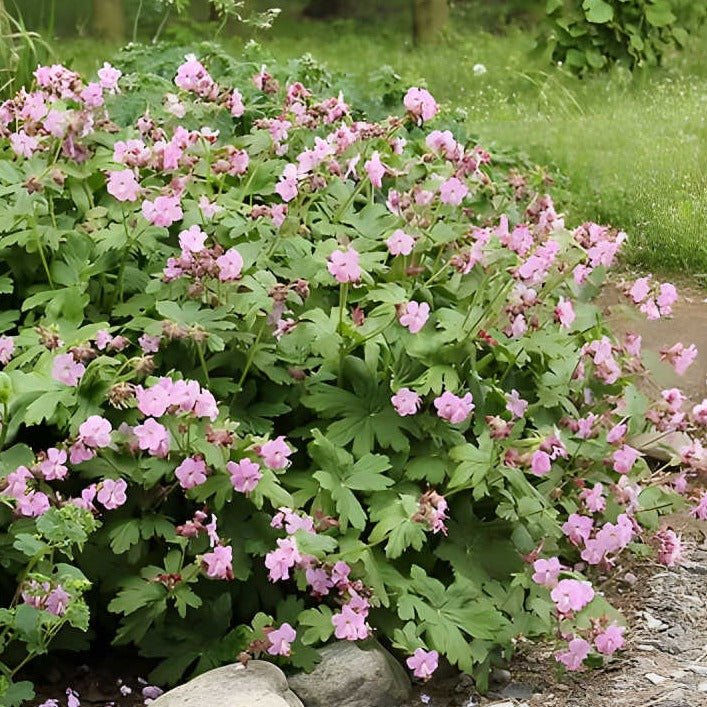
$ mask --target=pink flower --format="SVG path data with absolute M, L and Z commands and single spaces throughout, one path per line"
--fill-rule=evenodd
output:
M 190 227 L 179 234 L 179 243 L 181 248 L 184 253 L 198 253 L 204 250 L 207 234 L 202 231 L 197 224 Z
M 521 398 L 517 390 L 513 389 L 510 393 L 505 395 L 506 401 L 507 402 L 506 409 L 511 413 L 514 418 L 523 418 L 526 412 L 529 404 L 526 400 Z
M 107 192 L 119 201 L 123 202 L 127 201 L 132 202 L 137 200 L 141 189 L 139 184 L 132 169 L 124 169 L 126 170 L 108 171 Z
M 113 339 L 112 335 L 108 331 L 104 330 L 99 330 L 96 334 L 95 338 L 96 346 L 101 351 L 106 349 Z
M 370 159 L 364 163 L 364 167 L 373 186 L 380 189 L 382 186 L 382 179 L 386 172 L 386 168 L 380 159 L 379 151 L 374 151 Z
M 295 641 L 296 637 L 296 632 L 289 623 L 283 623 L 280 627 L 267 633 L 267 637 L 270 645 L 266 651 L 271 655 L 276 655 L 289 656 L 291 651 L 291 643 Z
M 561 567 L 558 557 L 553 557 L 546 559 L 539 559 L 534 562 L 533 566 L 534 572 L 531 579 L 536 583 L 551 589 L 557 585 Z
M 156 226 L 168 228 L 174 223 L 183 218 L 183 213 L 180 202 L 179 197 L 175 196 L 159 196 L 152 202 L 148 200 L 143 201 L 142 208 L 142 213 L 146 220 Z
M 168 388 L 158 384 L 146 389 L 141 386 L 135 387 L 135 393 L 138 410 L 147 416 L 160 417 L 164 415 L 171 402 Z
M 11 147 L 17 156 L 29 158 L 39 149 L 39 140 L 35 137 L 27 135 L 24 130 L 20 130 L 19 132 L 10 134 L 10 141 Z
M 629 291 L 629 294 L 635 303 L 638 304 L 642 302 L 647 298 L 651 291 L 650 280 L 650 276 L 637 279 L 633 284 Z
M 344 605 L 340 613 L 333 615 L 331 620 L 335 628 L 334 636 L 341 640 L 345 639 L 351 641 L 362 640 L 368 637 L 369 633 L 366 623 L 365 616 L 355 611 L 348 605 Z
M 91 459 L 97 454 L 94 450 L 88 447 L 79 440 L 70 447 L 69 454 L 69 461 L 73 464 L 77 464 Z
M 465 183 L 461 181 L 456 177 L 452 177 L 443 182 L 440 188 L 440 198 L 443 203 L 455 206 L 460 205 L 469 192 L 468 188 Z
M 54 358 L 52 366 L 52 377 L 56 380 L 69 386 L 73 387 L 77 386 L 86 370 L 83 364 L 75 361 L 73 355 L 68 353 L 58 355 Z
M 361 270 L 359 264 L 359 253 L 352 247 L 348 247 L 345 251 L 337 250 L 333 251 L 328 260 L 328 272 L 340 283 L 357 282 L 361 277 Z
M 218 87 L 213 80 L 204 66 L 196 58 L 193 54 L 185 55 L 185 61 L 178 68 L 174 81 L 177 86 L 183 90 L 196 93 L 203 98 L 214 99 L 218 93 Z
M 655 534 L 655 539 L 658 543 L 658 561 L 669 567 L 673 567 L 680 564 L 682 560 L 682 553 L 683 547 L 681 537 L 675 533 L 672 529 L 662 529 Z
M 636 357 L 640 357 L 641 353 L 642 337 L 635 333 L 626 333 L 624 340 L 624 348 L 629 355 Z
M 603 495 L 603 485 L 597 482 L 591 490 L 584 488 L 580 494 L 580 498 L 584 504 L 587 510 L 593 513 L 598 512 L 602 512 L 606 506 L 606 501 Z
M 205 219 L 212 219 L 216 214 L 222 210 L 222 207 L 217 204 L 210 201 L 206 195 L 202 195 L 199 199 L 198 206 L 202 214 Z
M 118 92 L 118 82 L 123 73 L 120 70 L 113 67 L 108 62 L 104 62 L 103 67 L 97 71 L 97 76 L 98 75 L 101 87 L 113 93 Z
M 432 119 L 438 113 L 438 107 L 436 102 L 432 95 L 426 90 L 418 87 L 411 87 L 407 92 L 404 98 L 403 103 L 408 112 L 420 122 Z
M 17 499 L 21 498 L 27 492 L 27 481 L 33 478 L 32 474 L 26 466 L 19 466 L 14 471 L 9 473 L 4 480 L 8 483 L 6 487 L 2 492 L 2 495 Z
M 413 391 L 404 387 L 398 390 L 391 398 L 391 402 L 399 416 L 405 416 L 414 415 L 419 409 L 421 402 L 421 397 Z
M 302 560 L 295 541 L 293 538 L 277 539 L 278 548 L 268 553 L 265 558 L 265 565 L 269 572 L 269 578 L 272 582 L 289 579 L 289 571 L 294 565 Z
M 242 493 L 249 493 L 254 490 L 262 477 L 259 465 L 251 460 L 246 458 L 238 462 L 229 461 L 226 465 L 227 470 L 230 475 L 232 485 L 235 490 Z
M 573 544 L 579 545 L 587 541 L 591 535 L 593 527 L 593 522 L 592 518 L 574 513 L 569 516 L 567 521 L 563 524 L 562 529 L 563 533 L 568 537 Z
M 103 417 L 96 415 L 92 415 L 79 426 L 79 441 L 89 448 L 103 448 L 110 446 L 112 428 L 111 423 Z
M 159 352 L 161 338 L 159 336 L 155 336 L 149 335 L 145 333 L 139 337 L 138 342 L 143 352 L 147 354 Z
M 97 108 L 104 104 L 103 90 L 99 82 L 91 82 L 81 91 L 80 98 L 88 108 Z
M 398 229 L 386 240 L 386 244 L 390 253 L 395 256 L 400 255 L 408 256 L 411 253 L 415 245 L 415 239 L 411 236 L 407 234 L 402 230 Z
M 612 624 L 596 636 L 594 640 L 595 645 L 598 652 L 605 655 L 610 655 L 623 648 L 625 643 L 624 636 L 625 628 Z
M 275 439 L 267 442 L 260 446 L 258 453 L 270 469 L 277 470 L 286 468 L 289 464 L 289 457 L 293 452 L 286 443 L 284 436 L 279 436 Z
M 417 648 L 414 652 L 412 656 L 408 657 L 406 661 L 408 668 L 412 670 L 415 677 L 425 680 L 429 679 L 437 669 L 439 656 L 438 652 L 434 650 L 430 651 L 426 651 L 421 648 Z
M 138 442 L 138 447 L 142 450 L 147 450 L 152 456 L 165 457 L 169 451 L 169 433 L 165 427 L 152 418 L 147 418 L 144 423 L 133 428 L 133 432 Z
M 690 515 L 701 520 L 707 520 L 707 491 L 702 493 L 702 494 L 697 505 L 690 510 Z
M 437 411 L 439 417 L 448 421 L 453 424 L 458 424 L 466 420 L 474 410 L 473 397 L 471 393 L 465 394 L 463 398 L 455 395 L 448 390 L 434 400 L 434 405 Z
M 67 699 L 67 707 L 80 707 L 79 694 L 75 691 L 68 687 L 66 691 Z
M 672 306 L 678 301 L 678 292 L 674 285 L 670 283 L 664 283 L 660 285 L 658 296 L 656 298 L 656 303 L 662 316 L 669 316 L 672 312 Z
M 232 281 L 240 278 L 244 263 L 242 256 L 236 248 L 230 248 L 222 255 L 216 259 L 216 263 L 219 269 L 219 279 L 222 281 Z
M 661 350 L 661 360 L 666 361 L 672 366 L 677 374 L 683 376 L 697 357 L 698 351 L 694 344 L 686 348 L 682 343 L 678 343 L 669 349 Z
M 542 450 L 537 450 L 532 454 L 531 461 L 531 470 L 534 475 L 539 476 L 543 476 L 550 472 L 552 463 L 550 455 L 546 452 Z
M 190 489 L 204 483 L 207 477 L 207 471 L 204 459 L 193 457 L 187 457 L 175 470 L 175 475 L 179 481 L 180 485 L 183 489 Z
M 409 301 L 401 311 L 399 318 L 400 324 L 407 327 L 411 334 L 417 333 L 423 328 L 429 317 L 430 307 L 426 302 L 419 303 L 414 301 Z
M 50 507 L 49 498 L 43 492 L 37 491 L 31 491 L 26 495 L 22 496 L 17 499 L 17 511 L 22 515 L 26 517 L 38 517 L 44 514 Z
M 607 442 L 613 445 L 618 443 L 622 441 L 628 430 L 628 426 L 624 423 L 619 423 L 610 429 L 607 433 Z
M 282 199 L 286 202 L 290 202 L 298 195 L 297 174 L 297 165 L 290 163 L 285 166 L 283 173 L 275 187 L 275 190 Z
M 594 590 L 589 582 L 570 579 L 564 579 L 559 581 L 557 585 L 551 592 L 551 598 L 555 604 L 558 612 L 562 614 L 567 614 L 571 612 L 578 612 L 591 602 L 594 597 Z
M 591 649 L 591 645 L 585 640 L 581 638 L 575 638 L 568 642 L 568 651 L 556 654 L 557 661 L 563 664 L 568 670 L 573 671 L 579 670 Z
M 202 560 L 205 566 L 207 576 L 214 579 L 228 580 L 232 580 L 234 577 L 232 569 L 232 546 L 215 546 L 212 551 L 203 555 Z
M 241 93 L 237 89 L 233 89 L 228 97 L 227 106 L 233 117 L 241 117 L 245 110 Z
M 67 455 L 66 451 L 55 448 L 49 448 L 46 453 L 46 458 L 40 463 L 39 468 L 40 472 L 46 481 L 61 480 L 65 478 L 69 470 L 65 465 L 67 459 Z
M 312 589 L 312 594 L 319 596 L 326 596 L 329 592 L 333 584 L 327 572 L 324 568 L 307 568 L 305 574 L 307 583 Z
M 695 405 L 692 409 L 692 415 L 694 419 L 695 424 L 707 427 L 707 398 L 704 398 L 701 403 Z
M 48 612 L 58 616 L 62 616 L 66 613 L 71 597 L 64 589 L 61 585 L 57 585 L 47 596 L 45 605 Z
M 127 485 L 126 481 L 122 479 L 115 480 L 111 479 L 105 479 L 99 486 L 96 498 L 107 510 L 113 510 L 123 505 L 127 499 L 126 495 Z
M 554 311 L 556 320 L 558 321 L 563 328 L 569 329 L 574 321 L 576 316 L 573 307 L 572 302 L 561 296 Z
M 628 445 L 624 444 L 621 448 L 615 451 L 612 456 L 614 471 L 621 474 L 626 474 L 630 472 L 636 462 L 642 455 L 639 451 L 633 448 Z
M 2 335 L 4 336 L 0 336 L 0 363 L 7 365 L 12 358 L 15 348 L 14 339 L 11 337 Z

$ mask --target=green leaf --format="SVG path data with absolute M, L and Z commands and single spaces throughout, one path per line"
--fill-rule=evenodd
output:
M 453 474 L 449 484 L 450 490 L 464 485 L 471 481 L 472 487 L 480 483 L 489 471 L 495 467 L 495 445 L 488 432 L 485 431 L 478 440 L 478 447 L 469 443 L 452 448 L 450 455 L 452 460 L 460 462 Z
M 655 27 L 664 27 L 672 23 L 677 19 L 671 9 L 670 3 L 663 0 L 654 0 L 653 3 L 648 5 L 645 10 L 645 14 L 647 22 Z
M 114 526 L 109 533 L 111 549 L 117 554 L 122 554 L 140 541 L 140 526 L 141 524 L 139 519 L 130 519 L 121 521 Z
M 584 0 L 582 7 L 585 11 L 585 16 L 588 21 L 593 23 L 604 24 L 609 22 L 613 19 L 614 13 L 613 7 L 609 3 L 604 0 Z
M 311 645 L 317 643 L 324 643 L 333 635 L 334 628 L 332 621 L 333 611 L 326 605 L 319 606 L 321 607 L 308 609 L 300 613 L 298 621 L 299 625 L 307 628 L 300 638 L 305 645 Z

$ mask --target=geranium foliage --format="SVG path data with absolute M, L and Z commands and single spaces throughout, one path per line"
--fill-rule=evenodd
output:
M 123 72 L 106 64 L 91 83 L 62 66 L 39 67 L 35 85 L 0 107 L 0 246 L 3 256 L 0 356 L 2 363 L 2 635 L 4 701 L 19 702 L 32 687 L 17 681 L 18 669 L 62 632 L 64 648 L 89 624 L 89 613 L 115 629 L 114 639 L 160 661 L 151 678 L 164 684 L 249 655 L 263 655 L 294 668 L 310 668 L 328 640 L 364 640 L 375 634 L 399 652 L 418 679 L 429 678 L 442 655 L 484 685 L 491 665 L 510 656 L 519 637 L 559 636 L 558 659 L 572 670 L 617 651 L 623 643 L 623 623 L 591 581 L 628 549 L 678 562 L 681 541 L 659 523 L 659 514 L 690 502 L 699 518 L 707 514 L 689 482 L 705 464 L 699 440 L 707 420 L 707 404 L 691 406 L 677 388 L 648 398 L 638 337 L 612 340 L 592 299 L 626 236 L 616 229 L 587 223 L 571 229 L 546 193 L 544 172 L 486 151 L 446 118 L 426 89 L 407 90 L 395 115 L 372 123 L 340 94 L 321 93 L 329 78 L 308 60 L 278 69 L 210 50 L 199 58 L 147 61 L 141 49 L 123 57 Z M 636 434 L 686 431 L 694 441 L 657 470 L 632 443 Z M 643 278 L 626 295 L 650 318 L 668 316 L 677 296 L 672 285 Z M 663 354 L 680 372 L 695 358 L 693 349 L 678 343 Z

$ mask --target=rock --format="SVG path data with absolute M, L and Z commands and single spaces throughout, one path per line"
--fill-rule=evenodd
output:
M 186 683 L 164 694 L 152 703 L 153 707 L 221 707 L 304 707 L 297 696 L 288 689 L 287 680 L 283 672 L 275 665 L 265 661 L 254 660 L 249 662 L 247 668 L 238 663 L 211 670 Z
M 703 693 L 707 693 L 707 681 L 705 681 L 698 684 L 697 689 L 698 691 Z
M 512 682 L 505 686 L 501 693 L 504 698 L 512 698 L 518 700 L 523 700 L 531 698 L 535 690 L 530 686 L 526 684 L 516 682 Z
M 666 681 L 668 678 L 658 674 L 654 673 L 648 673 L 644 676 L 653 684 L 658 685 Z
M 498 668 L 494 668 L 490 674 L 490 682 L 495 685 L 501 686 L 510 683 L 512 677 L 510 671 L 504 669 Z
M 311 673 L 299 673 L 289 678 L 289 686 L 308 707 L 398 707 L 407 700 L 411 692 L 410 680 L 401 665 L 377 641 L 368 641 L 363 644 L 341 641 L 322 648 L 322 660 Z

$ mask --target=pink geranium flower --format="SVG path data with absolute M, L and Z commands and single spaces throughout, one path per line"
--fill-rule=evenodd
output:
M 190 489 L 204 483 L 207 477 L 207 471 L 205 462 L 202 458 L 194 457 L 188 457 L 175 469 L 175 475 L 179 482 L 181 487 L 185 489 Z
M 122 74 L 122 72 L 107 62 L 104 62 L 103 66 L 97 73 L 102 88 L 107 90 L 112 93 L 118 92 L 118 82 Z
M 428 651 L 418 647 L 414 652 L 412 656 L 408 657 L 406 661 L 407 666 L 413 671 L 414 676 L 426 681 L 431 677 L 438 667 L 439 654 L 436 650 Z
M 184 218 L 179 198 L 176 196 L 159 196 L 152 202 L 148 200 L 143 201 L 142 208 L 142 213 L 146 220 L 154 225 L 168 228 L 174 223 Z
M 533 566 L 534 572 L 531 579 L 536 583 L 546 587 L 552 589 L 557 585 L 561 567 L 558 557 L 553 557 L 546 559 L 539 559 L 534 562 Z
M 65 465 L 67 459 L 67 455 L 66 451 L 55 448 L 49 448 L 46 453 L 46 458 L 40 463 L 39 468 L 41 474 L 47 481 L 64 479 L 68 473 L 68 469 Z
M 591 602 L 594 597 L 594 590 L 589 582 L 570 579 L 564 579 L 559 581 L 557 585 L 551 592 L 551 598 L 555 604 L 558 611 L 562 614 L 567 614 L 571 612 L 578 612 Z
M 123 505 L 127 499 L 126 495 L 127 485 L 126 481 L 122 479 L 115 480 L 111 479 L 106 479 L 99 485 L 96 499 L 108 510 L 113 510 Z
M 610 655 L 623 648 L 625 643 L 624 636 L 625 628 L 612 624 L 596 636 L 594 640 L 597 651 L 605 655 Z
M 517 390 L 514 389 L 505 395 L 507 405 L 506 408 L 511 413 L 514 418 L 523 418 L 526 412 L 529 404 L 526 400 L 521 398 Z
M 136 178 L 132 169 L 124 169 L 126 170 L 108 171 L 107 189 L 108 193 L 121 202 L 132 202 L 137 200 L 140 194 L 140 185 Z
M 68 353 L 58 355 L 54 358 L 52 366 L 52 377 L 56 380 L 69 386 L 73 387 L 77 386 L 86 370 L 84 365 L 74 359 L 73 355 Z
M 329 272 L 338 282 L 342 283 L 357 282 L 361 277 L 361 269 L 359 263 L 359 253 L 352 247 L 348 247 L 345 251 L 337 250 L 333 251 L 329 257 L 327 267 Z
M 258 453 L 263 459 L 266 465 L 271 469 L 277 470 L 286 468 L 289 464 L 289 456 L 293 453 L 287 444 L 284 436 L 279 436 L 275 439 L 267 442 L 260 446 Z
M 407 327 L 411 334 L 418 333 L 423 327 L 429 318 L 430 306 L 425 302 L 419 303 L 414 301 L 410 301 L 401 308 L 399 318 L 400 324 Z
M 438 107 L 436 102 L 432 95 L 425 89 L 417 87 L 411 87 L 407 92 L 404 98 L 403 103 L 408 112 L 420 122 L 432 119 L 438 113 Z
M 278 548 L 268 553 L 265 558 L 265 565 L 269 572 L 269 578 L 272 582 L 289 579 L 290 573 L 290 569 L 296 564 L 302 560 L 295 541 L 293 538 L 277 539 Z
M 434 405 L 437 411 L 439 417 L 448 421 L 453 424 L 458 424 L 466 420 L 474 409 L 473 398 L 472 393 L 467 393 L 463 397 L 459 397 L 449 391 L 446 391 L 434 400 Z
M 386 172 L 386 168 L 380 159 L 379 151 L 374 151 L 370 159 L 364 163 L 364 167 L 373 186 L 380 189 L 382 186 L 382 179 Z
M 203 555 L 202 558 L 207 576 L 213 579 L 232 580 L 234 577 L 232 569 L 232 547 L 228 546 L 215 546 L 212 551 Z
M 335 637 L 341 640 L 347 640 L 351 641 L 362 640 L 368 637 L 369 632 L 364 615 L 355 611 L 348 605 L 344 605 L 340 613 L 333 615 L 331 620 L 335 628 Z
M 683 376 L 698 356 L 698 351 L 694 343 L 686 348 L 682 343 L 678 343 L 668 349 L 661 350 L 661 360 L 666 361 L 672 366 L 677 374 Z
M 575 638 L 569 641 L 567 651 L 556 654 L 557 661 L 563 664 L 568 670 L 573 671 L 579 670 L 591 649 L 591 645 L 585 640 L 581 638 Z
M 267 632 L 267 638 L 270 644 L 267 651 L 270 655 L 276 655 L 289 656 L 291 651 L 291 643 L 295 641 L 296 637 L 296 632 L 289 623 L 283 623 L 280 628 Z
M 216 259 L 216 263 L 219 269 L 219 279 L 222 281 L 232 281 L 238 279 L 241 275 L 244 263 L 242 256 L 236 248 L 230 248 L 222 255 Z
M 282 199 L 286 202 L 290 202 L 297 196 L 298 192 L 297 177 L 298 177 L 297 166 L 294 164 L 287 164 L 278 182 L 275 187 L 275 190 Z
M 391 402 L 399 416 L 405 416 L 414 415 L 419 409 L 421 402 L 421 397 L 413 391 L 404 387 L 398 390 L 391 398 Z
M 15 349 L 14 338 L 4 335 L 0 337 L 0 363 L 7 365 L 12 358 Z
M 621 448 L 615 451 L 612 456 L 614 471 L 621 474 L 626 474 L 630 472 L 636 462 L 642 455 L 639 451 L 628 445 L 624 444 Z
M 459 206 L 462 202 L 469 192 L 468 188 L 465 183 L 460 180 L 456 177 L 452 177 L 443 182 L 440 188 L 440 198 L 443 203 L 455 206 Z
M 557 305 L 554 311 L 555 317 L 562 327 L 568 329 L 570 328 L 576 317 L 573 306 L 571 301 L 567 300 L 563 297 L 560 297 Z
M 108 447 L 111 442 L 111 437 L 112 427 L 110 422 L 104 418 L 98 415 L 92 415 L 84 422 L 79 426 L 79 440 L 88 447 L 93 448 L 101 448 Z
M 191 227 L 181 232 L 178 237 L 180 247 L 184 253 L 198 253 L 204 250 L 207 234 L 202 231 L 198 225 L 192 225 Z
M 545 451 L 538 449 L 531 455 L 531 470 L 534 475 L 539 476 L 543 476 L 550 472 L 552 463 L 550 455 Z
M 390 253 L 395 256 L 400 255 L 408 256 L 411 253 L 415 245 L 415 239 L 411 236 L 407 234 L 402 230 L 398 229 L 386 240 L 386 244 Z
M 230 461 L 225 465 L 229 474 L 230 474 L 231 482 L 235 490 L 242 493 L 249 493 L 254 490 L 262 477 L 259 465 L 251 460 L 246 458 L 238 462 Z
M 142 450 L 148 451 L 152 456 L 165 457 L 169 450 L 169 433 L 165 427 L 152 418 L 147 418 L 144 423 L 133 428 L 133 433 L 137 439 L 138 447 Z

